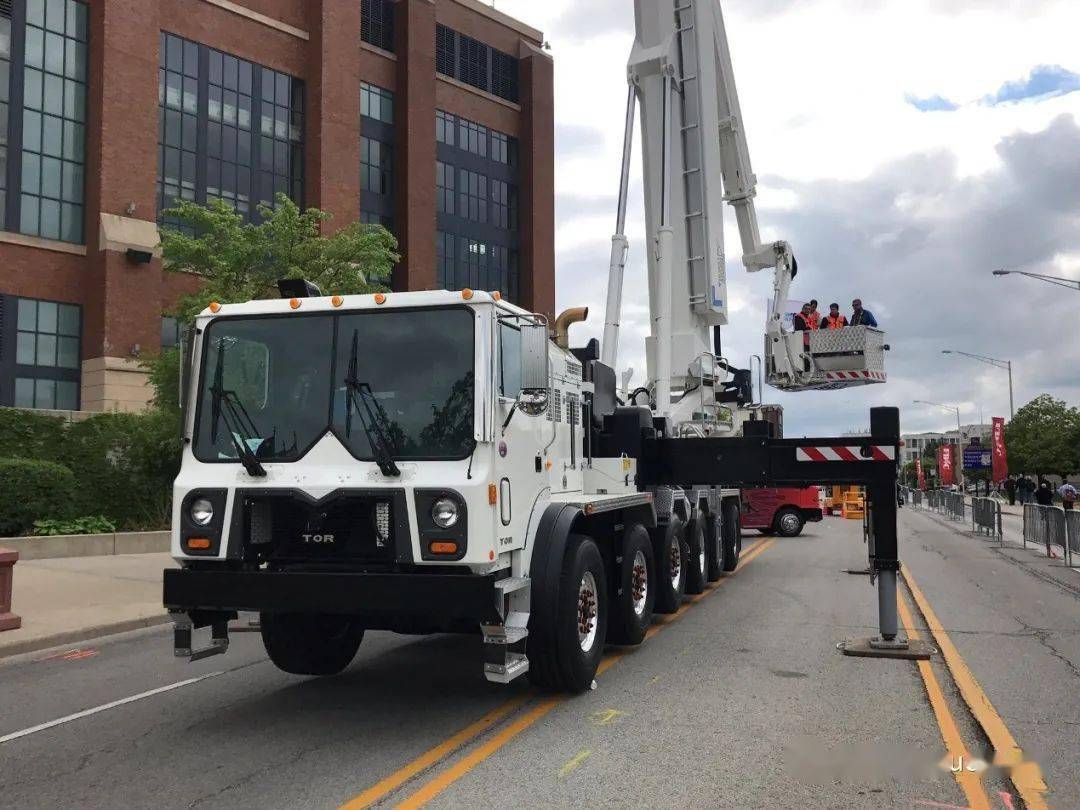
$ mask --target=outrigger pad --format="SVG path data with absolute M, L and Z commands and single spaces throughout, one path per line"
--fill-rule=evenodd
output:
M 905 641 L 891 642 L 884 642 L 880 637 L 872 638 L 850 639 L 836 645 L 844 655 L 856 657 L 901 659 L 908 660 L 929 660 L 937 650 L 931 644 L 921 639 L 909 639 Z

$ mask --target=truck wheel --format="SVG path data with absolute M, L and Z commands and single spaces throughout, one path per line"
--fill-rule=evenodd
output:
M 591 686 L 602 656 L 606 638 L 608 602 L 604 562 L 596 543 L 587 536 L 573 533 L 568 540 L 559 585 L 558 599 L 555 605 L 554 636 L 549 645 L 529 636 L 528 656 L 530 664 L 529 676 L 533 683 L 548 688 L 578 693 L 588 690 Z
M 311 614 L 276 614 L 262 613 L 260 617 L 262 638 L 267 654 L 276 667 L 291 674 L 325 676 L 337 674 L 346 668 L 353 659 L 363 638 L 364 631 L 355 620 L 342 616 Z
M 685 537 L 685 545 L 687 549 L 687 572 L 685 590 L 687 594 L 695 595 L 704 592 L 707 582 L 707 554 L 705 541 L 704 517 L 699 510 L 695 510 L 692 514 L 686 528 Z
M 722 514 L 721 531 L 724 556 L 723 561 L 723 572 L 728 573 L 733 572 L 737 567 L 741 550 L 739 519 L 739 505 L 733 501 L 725 501 L 722 505 Z
M 787 537 L 795 537 L 802 533 L 805 522 L 799 511 L 793 508 L 785 508 L 776 514 L 774 520 L 774 524 L 776 531 L 780 536 Z
M 685 589 L 687 575 L 687 550 L 683 541 L 683 522 L 673 514 L 666 525 L 658 526 L 654 533 L 654 552 L 656 559 L 656 588 L 655 613 L 674 613 L 680 606 Z
M 715 516 L 710 515 L 705 520 L 705 537 L 707 556 L 707 578 L 709 582 L 714 582 L 720 579 L 723 571 L 724 553 L 720 520 Z
M 640 525 L 631 525 L 624 531 L 622 551 L 622 561 L 618 572 L 618 592 L 612 595 L 610 619 L 607 637 L 609 643 L 624 645 L 635 645 L 641 643 L 651 622 L 656 595 L 654 558 L 652 546 L 647 530 Z

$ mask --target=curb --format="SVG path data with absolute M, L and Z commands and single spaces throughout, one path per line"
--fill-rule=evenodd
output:
M 163 614 L 120 621 L 62 632 L 42 637 L 26 639 L 7 645 L 0 644 L 0 660 L 11 657 L 64 645 L 144 628 L 162 625 L 172 622 L 168 612 Z

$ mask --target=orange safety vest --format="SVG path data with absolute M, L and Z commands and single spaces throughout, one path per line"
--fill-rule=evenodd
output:
M 831 330 L 845 328 L 847 325 L 846 317 L 842 315 L 838 315 L 835 319 L 830 315 L 823 320 L 828 324 L 827 328 Z
M 809 314 L 808 324 L 810 325 L 811 330 L 816 330 L 820 328 L 822 319 L 819 313 L 815 310 Z

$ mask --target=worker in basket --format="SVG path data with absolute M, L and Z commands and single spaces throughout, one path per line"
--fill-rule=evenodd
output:
M 811 303 L 807 303 L 802 306 L 801 311 L 793 316 L 793 327 L 795 332 L 803 332 L 803 342 L 804 348 L 808 348 L 810 343 L 809 332 L 818 330 L 819 322 L 813 316 L 813 309 Z
M 878 324 L 872 312 L 863 308 L 861 299 L 855 299 L 852 304 L 853 310 L 853 314 L 849 324 L 852 326 L 867 326 L 877 328 Z
M 838 303 L 831 304 L 829 313 L 822 322 L 821 328 L 832 330 L 843 329 L 849 325 L 848 319 L 840 313 Z
M 810 305 L 809 322 L 811 326 L 811 329 L 823 328 L 822 319 L 820 314 L 818 311 L 818 301 L 815 299 L 810 301 Z

